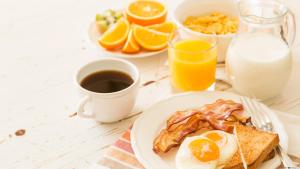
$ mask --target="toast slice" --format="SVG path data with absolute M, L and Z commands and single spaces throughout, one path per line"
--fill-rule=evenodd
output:
M 248 169 L 255 169 L 259 167 L 263 161 L 267 160 L 268 159 L 273 156 L 274 156 L 273 151 L 273 150 L 279 143 L 279 139 L 278 134 L 271 133 L 257 130 L 253 127 L 240 125 L 236 125 L 236 133 L 238 141 L 246 163 L 247 163 L 248 167 Z M 236 152 L 236 153 L 233 157 L 226 165 L 223 169 L 243 169 L 243 164 L 240 153 L 240 150 Z

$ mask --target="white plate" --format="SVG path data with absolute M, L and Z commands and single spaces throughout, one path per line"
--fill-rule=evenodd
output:
M 91 22 L 88 28 L 88 39 L 92 46 L 101 52 L 106 54 L 108 56 L 112 57 L 116 57 L 128 59 L 135 58 L 142 58 L 157 55 L 162 53 L 166 51 L 167 49 L 167 48 L 157 51 L 145 51 L 143 50 L 138 53 L 134 54 L 126 54 L 121 52 L 121 50 L 113 51 L 109 51 L 99 45 L 98 40 L 101 35 L 97 30 L 95 21 L 94 21 L 92 22 Z
M 133 149 L 138 160 L 148 169 L 175 169 L 174 158 L 176 150 L 170 151 L 166 156 L 162 157 L 155 154 L 152 149 L 153 141 L 163 127 L 165 129 L 166 121 L 171 114 L 178 110 L 182 110 L 192 108 L 199 107 L 205 104 L 211 103 L 219 99 L 230 99 L 236 102 L 240 102 L 239 100 L 239 96 L 235 94 L 227 92 L 198 92 L 196 93 L 186 93 L 172 96 L 166 99 L 155 104 L 146 110 L 141 117 L 136 120 L 132 129 L 131 135 L 132 145 Z M 269 115 L 272 121 L 274 126 L 274 130 L 279 134 L 281 146 L 286 150 L 288 145 L 288 137 L 282 124 L 275 114 L 270 111 Z M 276 167 L 281 164 L 278 156 L 272 160 L 263 164 L 261 168 L 271 169 Z

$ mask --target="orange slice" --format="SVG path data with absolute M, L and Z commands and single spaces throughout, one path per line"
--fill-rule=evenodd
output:
M 115 49 L 120 47 L 124 44 L 126 40 L 130 29 L 130 25 L 128 21 L 124 19 L 120 19 L 116 24 L 111 27 L 102 35 L 98 41 L 100 45 L 109 50 Z
M 167 12 L 167 11 L 166 7 L 162 4 L 154 0 L 140 0 L 132 3 L 127 7 L 126 12 L 126 16 L 129 22 L 137 24 L 144 26 L 162 23 L 166 20 Z
M 148 28 L 153 29 L 160 32 L 167 33 L 173 33 L 176 29 L 177 28 L 175 24 L 171 22 L 165 22 L 161 24 L 157 24 L 149 26 L 148 27 Z
M 129 32 L 127 40 L 123 48 L 122 47 L 122 52 L 127 53 L 136 53 L 140 51 L 140 46 L 139 46 L 134 38 L 133 34 L 133 30 L 131 29 Z
M 136 25 L 133 28 L 133 35 L 138 44 L 144 48 L 144 49 L 151 50 L 160 50 L 166 47 L 167 47 L 167 43 L 169 36 L 169 34 L 160 32 L 144 27 Z

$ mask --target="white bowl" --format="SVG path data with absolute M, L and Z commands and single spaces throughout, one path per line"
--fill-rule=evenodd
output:
M 189 16 L 201 16 L 209 14 L 213 12 L 220 12 L 230 17 L 238 17 L 237 2 L 237 0 L 184 0 L 180 3 L 179 3 L 173 12 L 172 18 L 173 20 L 179 28 L 183 28 L 184 32 L 189 34 L 193 36 L 197 36 L 206 37 L 213 36 L 213 35 L 201 33 L 194 31 L 191 30 L 187 28 L 183 25 L 184 20 Z M 228 34 L 224 35 L 217 35 L 218 43 L 218 62 L 222 62 L 225 61 L 225 57 L 227 52 L 227 49 L 232 39 L 235 35 L 236 34 Z

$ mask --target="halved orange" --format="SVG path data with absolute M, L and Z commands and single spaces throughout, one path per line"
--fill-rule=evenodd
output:
M 170 34 L 160 32 L 144 27 L 136 25 L 133 28 L 133 35 L 138 44 L 147 50 L 160 50 L 166 47 L 167 47 L 167 42 Z
M 116 24 L 111 27 L 102 35 L 98 41 L 100 45 L 109 50 L 112 50 L 121 47 L 125 42 L 128 36 L 128 34 L 130 29 L 130 25 L 128 21 L 124 19 L 120 19 Z
M 133 33 L 133 29 L 130 29 L 127 40 L 125 44 L 122 49 L 122 52 L 127 53 L 136 53 L 140 51 L 140 46 L 139 46 L 134 38 Z
M 177 28 L 175 24 L 172 22 L 165 22 L 161 24 L 157 24 L 148 26 L 148 28 L 153 29 L 160 32 L 167 33 L 173 33 L 176 29 Z
M 135 1 L 128 6 L 126 10 L 126 18 L 127 18 L 129 22 L 144 26 L 162 23 L 166 20 L 167 12 L 167 10 L 165 6 L 157 1 L 153 0 L 138 0 L 140 1 Z

